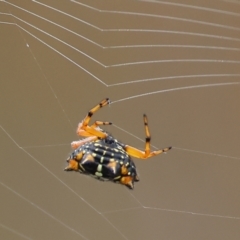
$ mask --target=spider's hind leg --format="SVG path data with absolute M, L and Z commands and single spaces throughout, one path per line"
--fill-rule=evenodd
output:
M 144 113 L 143 117 L 145 130 L 146 136 L 145 151 L 142 151 L 136 148 L 132 147 L 128 145 L 125 146 L 125 150 L 129 155 L 137 158 L 146 159 L 150 157 L 155 156 L 162 153 L 169 151 L 172 147 L 169 147 L 162 149 L 154 151 L 151 152 L 150 147 L 151 135 L 149 130 L 147 117 Z

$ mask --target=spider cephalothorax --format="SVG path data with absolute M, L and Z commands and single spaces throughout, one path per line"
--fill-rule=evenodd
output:
M 146 137 L 145 152 L 125 144 L 121 143 L 116 139 L 102 130 L 99 126 L 102 125 L 111 125 L 111 122 L 105 122 L 97 121 L 91 126 L 88 125 L 93 114 L 102 107 L 110 103 L 108 98 L 102 101 L 96 106 L 89 111 L 87 115 L 81 123 L 79 123 L 77 130 L 77 134 L 81 136 L 87 137 L 87 138 L 77 141 L 72 142 L 71 147 L 75 149 L 69 157 L 67 161 L 69 165 L 63 170 L 68 171 L 79 171 L 80 173 L 89 174 L 101 180 L 109 180 L 114 182 L 118 182 L 132 189 L 134 186 L 134 182 L 139 180 L 134 162 L 132 161 L 131 156 L 134 157 L 144 159 L 166 152 L 172 148 L 168 147 L 160 150 L 150 152 L 150 134 L 148 126 L 147 116 L 144 113 L 144 122 Z

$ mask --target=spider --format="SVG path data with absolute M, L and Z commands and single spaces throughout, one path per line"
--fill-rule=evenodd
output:
M 168 147 L 163 149 L 151 152 L 150 147 L 150 140 L 151 140 L 147 117 L 144 113 L 143 118 L 146 136 L 145 152 L 131 146 L 123 144 L 103 130 L 98 126 L 105 125 L 110 125 L 113 123 L 109 122 L 95 121 L 94 125 L 89 125 L 92 115 L 101 108 L 111 103 L 108 97 L 90 110 L 85 118 L 78 125 L 77 134 L 86 138 L 71 143 L 72 148 L 75 149 L 70 155 L 68 159 L 67 158 L 68 166 L 63 170 L 68 171 L 76 171 L 81 173 L 90 175 L 100 180 L 108 180 L 119 183 L 126 186 L 132 190 L 134 187 L 134 182 L 140 181 L 137 174 L 136 167 L 131 157 L 134 157 L 142 159 L 146 159 L 168 151 L 173 147 Z

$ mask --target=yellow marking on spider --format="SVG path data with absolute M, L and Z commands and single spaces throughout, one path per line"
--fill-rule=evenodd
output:
M 82 159 L 83 153 L 84 152 L 81 152 L 77 154 L 75 159 L 78 160 L 78 161 Z
M 122 178 L 120 177 L 122 176 L 118 176 L 113 179 L 115 180 Z
M 102 171 L 102 165 L 100 163 L 97 168 L 97 171 L 100 172 Z
M 126 175 L 128 172 L 127 168 L 123 165 L 121 168 L 121 171 L 122 175 Z
M 92 161 L 93 162 L 94 161 L 94 157 L 93 156 L 89 154 L 90 155 L 86 155 L 88 156 L 82 161 L 82 164 L 88 161 Z
M 99 172 L 95 172 L 95 175 L 99 177 L 102 177 L 103 174 Z
M 117 163 L 115 162 L 110 162 L 107 166 L 112 168 L 113 172 L 116 173 L 116 167 Z

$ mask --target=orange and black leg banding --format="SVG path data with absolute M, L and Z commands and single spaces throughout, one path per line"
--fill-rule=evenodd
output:
M 101 125 L 112 125 L 112 122 L 105 122 L 99 121 L 95 121 L 95 123 L 89 127 L 94 128 L 96 128 Z
M 109 98 L 107 98 L 103 100 L 97 105 L 90 110 L 87 115 L 83 121 L 83 127 L 86 127 L 88 125 L 93 114 L 101 108 L 109 104 L 110 104 L 110 102 Z
M 148 154 L 145 153 L 147 152 L 144 152 L 136 148 L 126 145 L 125 148 L 125 150 L 130 156 L 142 159 L 146 159 L 160 154 L 168 151 L 173 147 L 168 147 L 163 149 L 151 152 Z
M 146 114 L 143 115 L 143 116 L 145 132 L 146 136 L 145 143 L 145 151 L 142 151 L 136 148 L 126 145 L 124 149 L 130 156 L 138 158 L 145 159 L 149 158 L 153 156 L 155 156 L 164 152 L 170 151 L 169 150 L 173 147 L 168 147 L 160 150 L 154 151 L 151 152 L 150 147 L 151 136 L 150 133 L 148 125 L 148 122 Z
M 94 136 L 102 138 L 105 138 L 106 136 L 106 134 L 102 132 L 100 128 L 96 127 L 89 126 L 83 127 L 83 122 L 80 122 L 78 125 L 77 132 L 76 130 L 77 135 L 85 137 Z
M 98 127 L 100 125 L 110 125 L 113 123 L 107 122 L 97 121 L 91 126 L 88 125 L 90 121 L 93 114 L 101 108 L 109 104 L 110 104 L 110 102 L 109 98 L 107 98 L 103 100 L 97 105 L 90 110 L 87 115 L 81 123 L 79 123 L 77 130 L 77 134 L 81 136 L 95 136 L 101 138 L 106 138 L 107 136 L 107 134 L 101 131 Z
M 144 125 L 146 137 L 145 142 L 146 142 L 145 147 L 145 153 L 147 156 L 150 152 L 150 144 L 151 138 L 149 129 L 148 124 L 148 122 L 146 114 L 143 115 Z

